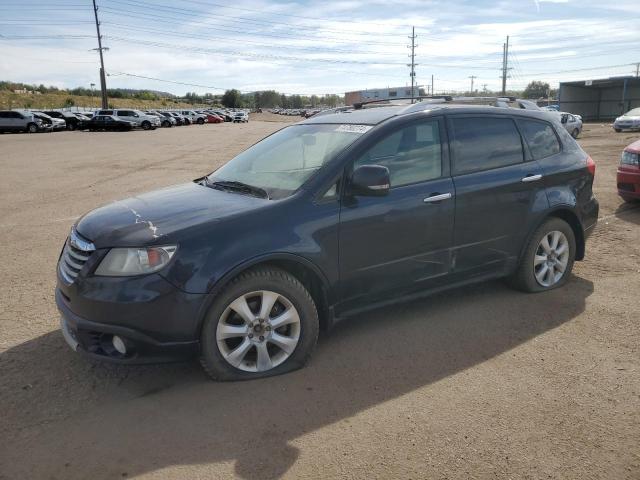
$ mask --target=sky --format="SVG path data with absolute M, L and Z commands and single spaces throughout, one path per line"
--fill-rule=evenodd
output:
M 188 91 L 218 94 L 232 87 L 244 92 L 271 89 L 290 94 L 323 94 L 410 84 L 409 58 L 412 26 L 416 34 L 416 80 L 419 85 L 429 85 L 433 74 L 435 92 L 470 90 L 472 75 L 475 89 L 499 90 L 501 84 L 502 50 L 507 34 L 510 38 L 508 89 L 523 89 L 530 80 L 542 80 L 556 87 L 559 82 L 635 74 L 635 63 L 640 61 L 640 0 L 456 0 L 336 0 L 289 2 L 258 0 L 97 0 L 103 45 L 108 87 L 161 90 L 181 95 Z M 0 0 L 0 80 L 59 86 L 65 88 L 99 86 L 97 39 L 92 0 Z

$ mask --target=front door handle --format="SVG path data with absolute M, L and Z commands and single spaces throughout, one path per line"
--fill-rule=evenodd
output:
M 429 197 L 424 198 L 424 203 L 433 203 L 438 202 L 452 198 L 452 194 L 450 193 L 445 193 L 443 194 L 439 194 L 433 195 Z
M 537 174 L 533 175 L 528 175 L 521 179 L 523 180 L 520 181 L 525 182 L 533 182 L 542 179 L 542 175 L 540 174 Z

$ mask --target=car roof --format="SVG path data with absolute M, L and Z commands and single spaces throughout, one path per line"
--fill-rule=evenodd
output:
M 631 153 L 636 153 L 640 154 L 640 140 L 637 140 L 626 147 L 624 150 Z
M 549 120 L 554 120 L 553 112 L 545 111 L 481 105 L 449 104 L 420 102 L 407 105 L 379 106 L 355 110 L 350 110 L 310 118 L 298 123 L 305 124 L 355 124 L 376 125 L 392 118 L 418 112 L 437 114 L 450 113 L 473 114 L 505 114 Z

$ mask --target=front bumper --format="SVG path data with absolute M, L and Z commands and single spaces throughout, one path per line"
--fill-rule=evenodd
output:
M 640 199 L 640 168 L 626 168 L 624 169 L 618 168 L 617 175 L 617 187 L 618 195 L 625 199 Z
M 61 326 L 66 341 L 74 350 L 96 359 L 120 363 L 154 363 L 181 360 L 191 357 L 198 352 L 200 322 L 206 295 L 185 293 L 173 286 L 157 275 L 121 280 L 120 284 L 114 283 L 114 278 L 88 277 L 79 280 L 80 284 L 68 283 L 61 279 L 58 272 L 58 286 L 55 293 L 56 304 L 61 315 Z M 128 347 L 125 355 L 115 350 L 112 342 L 115 335 L 119 336 Z

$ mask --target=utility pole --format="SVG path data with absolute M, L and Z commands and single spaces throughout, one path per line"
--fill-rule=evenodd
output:
M 506 42 L 503 46 L 503 56 L 502 79 L 502 96 L 506 95 L 506 84 L 508 69 L 509 71 L 508 64 L 508 58 L 509 40 L 509 36 L 506 37 Z
M 435 95 L 434 86 L 434 76 L 432 73 L 431 78 L 431 95 L 433 96 Z
M 473 75 L 471 76 L 467 77 L 471 79 L 471 82 L 470 91 L 473 96 L 474 89 L 473 91 L 474 83 L 474 79 L 478 77 Z
M 106 80 L 104 67 L 103 52 L 106 49 L 102 47 L 101 37 L 100 30 L 100 24 L 98 20 L 98 8 L 96 4 L 96 0 L 93 0 L 93 6 L 96 26 L 98 43 L 98 49 L 100 60 L 100 77 L 101 89 L 102 105 L 102 109 L 108 109 L 108 102 L 106 84 Z
M 412 27 L 412 36 L 408 37 L 411 41 L 411 45 L 407 47 L 411 49 L 410 59 L 411 59 L 411 63 L 406 66 L 411 67 L 410 75 L 411 79 L 411 103 L 414 103 L 415 99 L 415 49 L 417 45 L 415 43 L 415 39 L 417 38 L 415 34 L 415 27 Z
M 640 62 L 638 63 L 636 63 L 636 77 L 640 77 Z

